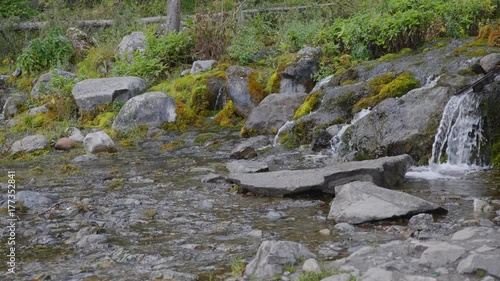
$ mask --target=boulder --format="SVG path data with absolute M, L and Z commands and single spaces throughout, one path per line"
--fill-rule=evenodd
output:
M 315 83 L 312 75 L 318 71 L 319 67 L 319 60 L 321 56 L 321 49 L 319 48 L 306 47 L 300 50 L 293 61 L 280 73 L 280 93 L 294 92 L 301 93 L 308 93 L 315 87 Z
M 263 241 L 261 244 L 254 259 L 246 266 L 245 274 L 251 278 L 263 279 L 273 277 L 278 274 L 282 274 L 284 265 L 293 265 L 298 263 L 302 259 L 315 258 L 315 255 L 309 251 L 306 247 L 296 242 L 284 241 Z
M 33 152 L 37 150 L 42 150 L 46 148 L 47 148 L 48 142 L 46 137 L 42 135 L 31 135 L 33 136 L 28 136 L 24 138 L 15 142 L 14 142 L 11 148 L 11 153 L 14 154 L 19 152 L 23 152 L 28 153 Z
M 457 267 L 457 271 L 460 273 L 473 273 L 479 270 L 483 270 L 489 274 L 494 276 L 500 279 L 500 268 L 499 264 L 500 258 L 500 254 L 493 254 L 489 255 L 483 254 L 474 254 L 474 252 L 460 262 Z
M 431 151 L 435 133 L 444 108 L 453 92 L 451 88 L 447 87 L 423 87 L 411 91 L 401 98 L 395 98 L 387 99 L 376 105 L 370 113 L 350 127 L 347 136 L 352 150 L 356 150 L 360 153 L 377 157 L 388 155 L 398 155 L 404 153 L 411 155 L 417 162 Z
M 72 139 L 64 137 L 60 139 L 55 143 L 54 148 L 58 150 L 70 150 L 74 147 L 74 143 L 75 143 Z
M 120 43 L 117 48 L 116 52 L 121 55 L 129 54 L 129 55 L 137 51 L 141 52 L 145 50 L 146 44 L 146 34 L 143 32 L 133 32 L 130 34 L 125 36 Z
M 500 54 L 498 53 L 493 53 L 483 57 L 480 61 L 480 64 L 483 69 L 487 72 L 488 72 L 496 68 L 500 63 Z
M 114 152 L 115 150 L 115 145 L 111 138 L 104 132 L 100 131 L 96 132 L 87 134 L 83 142 L 84 147 L 85 151 L 89 154 L 91 154 L 103 152 Z
M 235 182 L 246 190 L 258 195 L 272 196 L 276 196 L 280 197 L 315 190 L 333 194 L 335 193 L 335 186 L 345 184 L 354 181 L 371 181 L 377 185 L 390 188 L 396 186 L 404 181 L 406 173 L 412 163 L 412 159 L 407 155 L 402 155 L 391 157 L 385 157 L 374 160 L 369 160 L 343 163 L 331 166 L 321 168 L 302 170 L 285 170 L 261 173 L 257 176 L 245 173 L 231 173 L 228 177 L 229 180 Z
M 307 259 L 304 263 L 302 269 L 304 272 L 308 272 L 321 273 L 322 270 L 321 269 L 319 264 L 317 260 L 313 258 L 309 258 L 311 259 Z
M 445 267 L 450 265 L 457 261 L 460 257 L 466 253 L 466 249 L 462 247 L 443 242 L 437 244 L 431 245 L 421 254 L 420 258 L 419 263 L 425 265 L 430 266 L 433 268 Z
M 32 191 L 20 191 L 16 193 L 16 200 L 22 204 L 22 205 L 31 209 L 36 208 L 42 208 L 49 207 L 59 201 L 59 196 L 54 194 L 49 194 Z
M 255 161 L 243 160 L 237 160 L 227 163 L 226 166 L 227 170 L 231 173 L 254 173 L 265 172 L 269 170 L 268 164 L 264 163 Z
M 189 72 L 191 75 L 207 71 L 213 68 L 217 63 L 217 61 L 213 60 L 200 60 L 193 62 L 191 70 Z
M 18 108 L 28 100 L 28 99 L 27 95 L 21 92 L 13 91 L 7 91 L 7 95 L 5 95 L 9 97 L 5 99 L 5 102 L 2 109 L 2 113 L 4 117 L 6 120 L 18 114 Z
M 445 210 L 436 204 L 402 192 L 394 191 L 376 186 L 375 184 L 368 182 L 360 182 L 358 181 L 335 187 L 335 198 L 332 203 L 328 218 L 340 222 L 346 222 L 352 224 L 360 224 L 366 222 L 388 219 L 426 212 L 445 212 Z
M 69 137 L 68 138 L 78 143 L 83 143 L 84 137 L 80 130 L 78 128 L 72 127 L 68 127 L 65 131 L 65 135 Z
M 75 51 L 75 57 L 79 60 L 83 60 L 87 55 L 90 48 L 97 46 L 97 42 L 86 33 L 79 29 L 71 27 L 67 29 L 66 33 L 66 37 L 70 40 Z
M 230 66 L 226 71 L 227 79 L 228 77 L 227 83 L 229 95 L 230 98 L 233 102 L 236 112 L 240 115 L 244 117 L 248 117 L 252 111 L 260 102 L 259 97 L 254 96 L 250 90 L 249 82 L 257 83 L 254 81 L 250 81 L 250 77 L 253 72 L 251 68 L 247 67 L 235 66 Z
M 71 91 L 76 103 L 80 110 L 88 113 L 93 111 L 100 105 L 110 104 L 115 101 L 120 101 L 125 102 L 133 97 L 142 94 L 146 88 L 146 84 L 143 79 L 136 77 L 116 77 L 112 78 L 88 79 L 77 83 Z
M 140 125 L 143 125 L 152 127 L 156 127 L 166 122 L 174 122 L 176 118 L 175 101 L 173 98 L 162 92 L 149 92 L 144 94 L 134 97 L 126 102 L 113 122 L 112 129 L 120 131 L 125 131 Z
M 251 134 L 276 134 L 277 132 L 285 123 L 293 118 L 295 111 L 303 102 L 307 94 L 303 93 L 284 93 L 280 94 L 270 94 L 252 111 L 245 124 L 242 130 Z
M 57 69 L 55 69 L 40 76 L 37 80 L 31 91 L 31 96 L 34 98 L 38 98 L 45 94 L 49 93 L 51 90 L 52 85 L 51 84 L 52 79 L 56 76 L 60 76 L 69 79 L 73 79 L 77 76 L 75 74 L 65 71 Z

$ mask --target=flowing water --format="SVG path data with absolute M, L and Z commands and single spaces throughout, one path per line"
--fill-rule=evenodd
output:
M 332 156 L 336 158 L 340 157 L 340 150 L 343 144 L 342 137 L 346 130 L 360 120 L 366 116 L 371 112 L 371 109 L 363 109 L 354 116 L 350 123 L 351 124 L 346 124 L 342 126 L 335 136 L 334 135 L 330 141 L 331 147 L 331 152 Z

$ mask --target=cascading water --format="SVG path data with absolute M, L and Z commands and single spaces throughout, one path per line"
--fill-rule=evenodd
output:
M 456 96 L 451 97 L 444 110 L 432 149 L 432 156 L 429 162 L 430 168 L 437 171 L 442 163 L 459 166 L 481 165 L 479 158 L 480 146 L 482 139 L 482 123 L 481 114 L 479 107 L 481 100 L 480 96 L 471 90 Z
M 280 128 L 277 132 L 275 136 L 272 144 L 273 146 L 277 146 L 279 143 L 279 139 L 282 134 L 286 131 L 290 131 L 295 125 L 295 121 L 287 121 L 284 125 L 280 127 Z
M 346 124 L 342 126 L 335 136 L 330 140 L 331 148 L 332 155 L 335 157 L 339 157 L 339 152 L 343 143 L 342 141 L 342 137 L 346 130 L 360 120 L 371 112 L 371 109 L 363 109 L 354 116 L 350 124 Z

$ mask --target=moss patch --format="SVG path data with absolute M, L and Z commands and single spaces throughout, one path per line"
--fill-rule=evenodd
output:
M 242 120 L 242 118 L 238 116 L 236 112 L 235 113 L 234 105 L 233 101 L 229 100 L 225 105 L 223 109 L 217 113 L 217 114 L 214 118 L 214 122 L 218 125 L 222 127 L 229 127 L 238 125 Z
M 293 119 L 295 120 L 299 118 L 308 114 L 314 110 L 317 109 L 321 102 L 322 96 L 323 98 L 323 93 L 320 91 L 318 91 L 308 95 L 305 99 L 303 103 L 295 112 Z
M 390 98 L 401 97 L 409 91 L 419 86 L 419 83 L 413 76 L 410 72 L 404 72 L 390 82 L 386 84 L 381 87 L 379 92 L 370 96 L 362 99 L 355 104 L 353 108 L 353 112 L 358 112 L 365 108 L 372 107 L 376 105 L 385 99 Z

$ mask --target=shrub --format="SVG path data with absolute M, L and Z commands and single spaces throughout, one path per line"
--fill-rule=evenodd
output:
M 269 26 L 260 19 L 262 18 L 256 17 L 251 23 L 244 26 L 239 30 L 236 31 L 236 33 L 232 39 L 228 51 L 229 57 L 236 60 L 241 64 L 245 65 L 257 60 L 257 54 L 265 48 L 265 45 L 263 41 L 264 37 L 268 34 Z
M 193 33 L 194 35 L 194 49 L 195 57 L 202 60 L 213 59 L 218 60 L 225 52 L 229 42 L 228 37 L 229 27 L 229 18 L 227 13 L 211 13 L 202 15 L 198 14 L 195 17 Z
M 112 63 L 114 60 L 114 51 L 112 47 L 106 46 L 94 47 L 89 50 L 87 55 L 85 59 L 77 64 L 78 76 L 86 79 L 91 78 L 100 78 L 107 77 L 111 71 Z
M 25 73 L 30 73 L 39 72 L 43 70 L 54 68 L 66 68 L 69 64 L 74 51 L 71 42 L 65 37 L 62 29 L 57 27 L 49 30 L 48 34 L 42 38 L 37 38 L 30 41 L 27 47 L 22 50 L 22 52 L 17 59 L 17 66 Z

